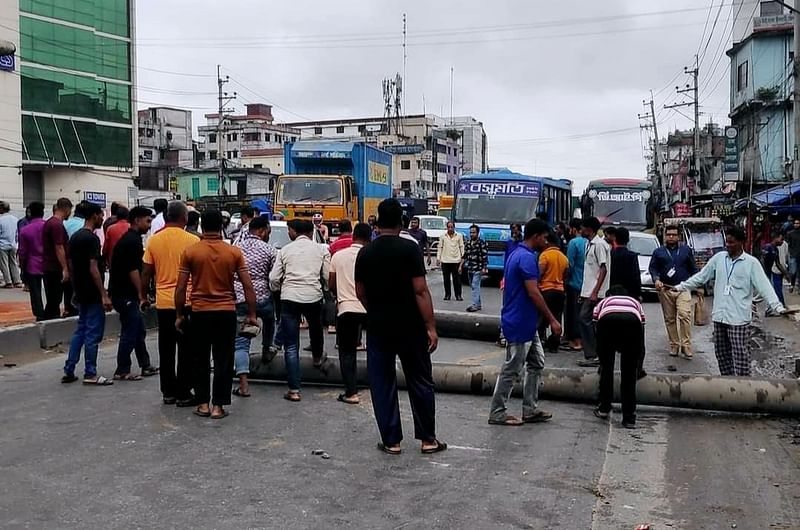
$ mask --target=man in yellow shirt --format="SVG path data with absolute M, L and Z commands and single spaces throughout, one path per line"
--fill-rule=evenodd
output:
M 561 252 L 557 235 L 551 232 L 548 236 L 548 242 L 547 246 L 540 255 L 539 260 L 540 278 L 539 287 L 548 308 L 557 321 L 561 322 L 565 301 L 565 281 L 569 265 L 567 257 Z M 548 324 L 546 320 L 539 324 L 539 335 L 545 349 L 550 352 L 557 352 L 559 345 L 559 336 L 551 334 L 548 338 L 547 333 Z
M 445 295 L 443 300 L 448 301 L 451 299 L 451 278 L 452 278 L 455 295 L 457 301 L 462 301 L 462 287 L 459 275 L 459 269 L 461 266 L 465 251 L 463 236 L 455 231 L 455 225 L 453 221 L 448 221 L 446 234 L 441 235 L 437 251 L 437 265 L 440 266 L 443 274 Z
M 158 350 L 160 361 L 160 385 L 164 403 L 185 407 L 194 406 L 194 398 L 191 392 L 192 386 L 192 366 L 188 328 L 181 334 L 175 329 L 176 311 L 174 302 L 181 258 L 186 248 L 199 242 L 199 237 L 185 231 L 188 215 L 188 208 L 182 201 L 171 201 L 165 213 L 166 224 L 162 229 L 148 238 L 143 260 L 142 285 L 142 299 L 147 299 L 147 292 L 151 279 L 155 279 L 156 293 L 155 301 L 159 333 L 158 338 Z M 184 314 L 188 323 L 190 312 L 188 307 Z M 176 347 L 177 349 L 177 368 L 176 365 Z

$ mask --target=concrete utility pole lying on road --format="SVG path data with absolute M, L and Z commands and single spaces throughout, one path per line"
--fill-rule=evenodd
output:
M 766 413 L 791 416 L 800 415 L 800 380 L 738 378 L 696 375 L 650 374 L 637 383 L 637 404 L 658 406 L 749 413 Z M 499 371 L 498 367 L 477 366 L 433 362 L 433 379 L 438 392 L 491 395 Z M 599 387 L 599 374 L 575 369 L 544 369 L 540 397 L 558 400 L 594 403 L 597 399 Z M 320 368 L 314 368 L 311 357 L 301 357 L 302 380 L 310 383 L 342 385 L 337 359 L 331 358 Z M 283 358 L 277 357 L 267 365 L 261 363 L 261 355 L 251 356 L 251 380 L 286 381 L 286 371 Z M 358 360 L 358 382 L 367 385 L 366 360 Z M 398 364 L 397 374 L 399 387 L 405 388 L 403 373 Z M 618 401 L 619 380 L 615 384 L 615 401 Z M 519 388 L 515 388 L 515 394 L 519 395 Z

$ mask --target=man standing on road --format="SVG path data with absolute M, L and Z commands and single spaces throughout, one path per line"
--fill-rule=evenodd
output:
M 78 308 L 78 322 L 72 337 L 61 383 L 70 383 L 78 380 L 74 373 L 83 348 L 85 356 L 84 361 L 85 365 L 83 384 L 103 386 L 114 384 L 111 380 L 97 374 L 97 361 L 98 345 L 103 339 L 105 323 L 105 312 L 111 310 L 112 305 L 104 286 L 99 263 L 101 256 L 100 242 L 94 231 L 102 228 L 103 212 L 99 205 L 89 203 L 85 205 L 85 223 L 84 228 L 75 233 L 69 240 L 69 255 L 73 286 Z
M 460 283 L 460 277 L 465 267 L 470 280 L 472 303 L 466 310 L 468 312 L 476 312 L 482 309 L 480 296 L 481 282 L 483 276 L 488 274 L 488 244 L 484 240 L 480 238 L 480 228 L 474 224 L 470 228 L 470 239 L 464 244 L 464 259 L 458 271 L 459 275 L 457 282 Z
M 110 216 L 106 218 L 103 224 L 103 233 L 107 234 L 108 229 L 115 224 L 116 224 L 119 219 L 118 215 L 119 211 L 123 206 L 117 201 L 112 201 L 110 208 Z M 126 217 L 127 219 L 127 207 L 126 209 Z M 110 265 L 110 261 L 106 262 Z
M 789 255 L 790 292 L 794 292 L 795 285 L 798 285 L 798 265 L 800 265 L 800 219 L 795 219 L 792 224 L 792 228 L 785 237 L 785 239 L 788 245 Z
M 125 234 L 129 232 L 131 228 L 131 224 L 129 220 L 129 209 L 123 206 L 118 206 L 116 210 L 116 221 L 108 226 L 105 233 L 105 239 L 103 245 L 103 256 L 105 264 L 110 267 L 112 263 L 114 247 Z
M 455 292 L 456 301 L 462 301 L 462 291 L 461 280 L 458 272 L 464 255 L 465 249 L 464 241 L 462 235 L 455 231 L 455 223 L 449 220 L 446 225 L 447 231 L 440 238 L 437 250 L 437 266 L 441 267 L 444 281 L 445 301 L 451 300 L 451 278 L 453 283 L 453 288 Z
M 329 241 L 329 236 L 328 227 L 323 222 L 323 216 L 319 213 L 315 213 L 312 217 L 312 221 L 314 226 L 314 230 L 318 233 L 322 241 L 327 244 Z
M 789 275 L 788 270 L 789 253 L 788 246 L 785 241 L 781 232 L 775 232 L 773 236 L 772 242 L 764 247 L 763 256 L 765 271 L 770 278 L 777 296 L 781 303 L 785 304 L 783 289 L 783 278 Z
M 18 241 L 18 219 L 10 213 L 10 206 L 8 202 L 4 201 L 0 201 L 0 275 L 5 282 L 5 287 L 11 288 L 15 287 L 19 288 L 23 286 L 17 259 Z
M 553 417 L 551 413 L 538 408 L 538 395 L 541 372 L 544 367 L 545 354 L 537 332 L 539 315 L 548 322 L 553 335 L 560 336 L 561 326 L 549 309 L 539 289 L 539 263 L 537 252 L 545 248 L 550 230 L 546 222 L 534 218 L 525 225 L 523 242 L 512 253 L 505 265 L 504 274 L 505 283 L 501 321 L 506 340 L 506 356 L 495 386 L 490 408 L 489 424 L 496 425 L 518 426 L 527 423 L 537 423 L 547 421 Z M 526 369 L 523 382 L 523 419 L 507 414 L 507 402 L 511 395 L 515 379 L 520 376 L 524 365 Z
M 280 335 L 283 344 L 287 373 L 288 391 L 284 397 L 290 401 L 297 402 L 301 400 L 300 370 L 299 354 L 300 340 L 299 334 L 301 317 L 305 317 L 308 324 L 314 366 L 320 368 L 324 362 L 324 342 L 321 315 L 323 292 L 323 287 L 328 279 L 330 264 L 330 254 L 325 246 L 315 243 L 312 239 L 315 228 L 311 221 L 296 219 L 289 222 L 288 229 L 292 242 L 281 248 L 269 277 L 272 291 L 280 291 L 281 308 Z
M 166 199 L 160 198 L 154 200 L 153 208 L 156 214 L 152 221 L 150 231 L 147 237 L 151 237 L 163 229 L 168 221 L 167 218 L 167 211 L 169 203 Z
M 192 385 L 192 359 L 188 324 L 191 320 L 191 307 L 187 306 L 183 311 L 185 326 L 183 332 L 178 332 L 175 327 L 176 316 L 175 293 L 182 254 L 189 247 L 197 243 L 200 239 L 184 230 L 188 214 L 187 206 L 182 201 L 171 201 L 166 208 L 166 225 L 157 233 L 153 234 L 152 224 L 143 259 L 142 288 L 140 298 L 146 301 L 148 287 L 154 279 L 156 292 L 155 302 L 158 327 L 158 347 L 160 370 L 160 387 L 164 404 L 186 407 L 192 406 L 196 403 L 191 393 Z
M 597 352 L 595 332 L 593 322 L 593 311 L 596 304 L 604 297 L 610 282 L 610 246 L 604 239 L 599 236 L 600 222 L 596 217 L 590 217 L 582 220 L 582 235 L 588 242 L 586 250 L 582 288 L 579 302 L 580 306 L 579 323 L 585 359 L 578 361 L 578 365 L 588 367 L 599 366 L 599 360 Z
M 129 230 L 118 239 L 114 246 L 113 260 L 109 262 L 110 270 L 109 289 L 113 307 L 119 316 L 121 328 L 117 354 L 117 365 L 114 375 L 115 380 L 135 381 L 148 376 L 156 375 L 160 370 L 152 366 L 146 343 L 146 328 L 141 309 L 141 305 L 146 305 L 147 299 L 141 297 L 142 289 L 141 273 L 143 265 L 142 259 L 144 252 L 142 237 L 149 231 L 151 224 L 151 217 L 149 209 L 142 207 L 135 207 L 129 211 L 122 207 L 117 210 L 119 215 L 124 215 L 124 219 L 118 217 L 118 221 L 109 227 L 107 237 L 119 226 L 129 225 Z M 141 371 L 141 376 L 131 374 L 131 355 L 134 351 Z
M 242 284 L 247 307 L 246 324 L 258 326 L 256 315 L 256 297 L 242 252 L 236 247 L 225 242 L 222 235 L 223 221 L 221 213 L 215 210 L 206 210 L 201 216 L 201 225 L 203 236 L 200 242 L 187 248 L 183 253 L 175 295 L 176 319 L 174 325 L 177 332 L 184 332 L 184 319 L 183 312 L 186 304 L 187 288 L 190 278 L 192 283 L 191 301 L 192 309 L 192 319 L 189 326 L 195 357 L 195 369 L 194 384 L 197 406 L 194 412 L 197 416 L 220 420 L 228 415 L 224 408 L 231 403 L 232 374 L 234 370 L 234 352 L 237 333 L 236 296 L 234 285 L 234 275 Z M 209 380 L 212 354 L 214 363 L 213 392 Z
M 551 231 L 547 237 L 545 245 L 539 256 L 539 265 L 540 279 L 539 286 L 543 298 L 548 308 L 560 324 L 565 304 L 565 279 L 569 266 L 568 260 L 561 250 L 561 241 L 557 234 Z M 560 335 L 552 334 L 547 338 L 548 322 L 543 319 L 538 323 L 539 338 L 548 352 L 557 353 L 560 342 Z
M 241 234 L 235 246 L 241 250 L 249 272 L 256 298 L 256 315 L 262 322 L 262 360 L 269 362 L 274 356 L 271 349 L 275 325 L 274 306 L 269 285 L 269 276 L 274 264 L 277 252 L 275 248 L 268 243 L 271 229 L 267 216 L 252 218 L 247 227 L 247 233 Z M 239 380 L 239 387 L 233 391 L 235 396 L 250 397 L 248 378 L 249 374 L 251 337 L 238 335 L 235 342 L 234 370 Z M 244 319 L 248 313 L 244 284 L 237 278 L 234 284 L 236 295 L 236 309 L 237 319 Z
M 689 291 L 679 292 L 668 288 L 675 286 L 688 279 L 697 272 L 692 249 L 686 245 L 679 244 L 679 230 L 677 226 L 667 226 L 664 231 L 664 245 L 654 251 L 649 264 L 649 272 L 654 282 L 662 308 L 663 316 L 670 346 L 669 355 L 674 356 L 682 355 L 689 359 L 693 356 L 692 337 L 692 297 Z
M 18 252 L 21 270 L 30 295 L 31 309 L 36 321 L 44 320 L 44 309 L 42 297 L 42 284 L 44 273 L 43 266 L 44 256 L 43 252 L 44 204 L 40 202 L 32 202 L 28 208 L 30 219 L 27 225 L 22 228 L 19 233 L 19 248 Z
M 329 251 L 332 257 L 339 251 L 349 247 L 353 242 L 353 230 L 351 221 L 345 219 L 339 223 L 340 236 L 329 246 Z
M 240 240 L 240 239 L 249 233 L 249 223 L 256 217 L 254 208 L 246 204 L 240 211 L 240 218 L 241 224 L 238 230 L 236 231 L 233 243 L 235 246 Z
M 581 234 L 581 219 L 573 218 L 569 224 L 571 238 L 567 246 L 567 255 L 569 266 L 569 270 L 566 282 L 566 302 L 564 322 L 565 337 L 568 341 L 568 348 L 573 351 L 579 351 L 583 350 L 579 324 L 580 294 L 582 290 L 587 241 Z
M 641 278 L 641 273 L 638 258 L 638 254 L 628 249 L 627 246 L 630 240 L 630 233 L 626 227 L 618 227 L 615 232 L 615 246 L 611 250 L 610 273 L 609 286 L 615 285 L 622 286 L 626 291 L 627 295 L 637 300 L 641 300 L 642 293 Z
M 357 369 L 356 354 L 361 330 L 366 324 L 366 310 L 358 299 L 355 284 L 355 267 L 356 259 L 361 249 L 370 242 L 370 228 L 368 224 L 360 223 L 355 226 L 351 246 L 337 253 L 331 258 L 331 262 L 328 284 L 332 292 L 337 298 L 337 320 L 336 327 L 341 374 L 346 391 L 336 399 L 348 404 L 359 404 L 357 385 Z
M 743 230 L 737 227 L 731 227 L 726 230 L 726 250 L 715 254 L 702 270 L 673 288 L 678 291 L 683 292 L 699 288 L 714 280 L 714 295 L 712 311 L 712 320 L 714 325 L 713 338 L 720 374 L 724 376 L 733 375 L 747 377 L 751 374 L 750 329 L 752 314 L 753 293 L 755 292 L 765 299 L 769 309 L 779 314 L 786 311 L 776 294 L 759 261 L 742 250 L 746 236 Z
M 435 429 L 435 399 L 430 356 L 435 350 L 438 344 L 432 301 L 425 277 L 426 271 L 422 255 L 417 244 L 399 237 L 403 213 L 400 203 L 395 199 L 385 199 L 378 207 L 378 220 L 381 236 L 360 251 L 355 264 L 356 295 L 367 311 L 367 361 L 373 408 L 381 439 L 378 448 L 391 455 L 399 455 L 401 451 L 402 432 L 396 376 L 396 358 L 400 358 L 408 389 L 415 429 L 415 438 L 421 440 L 421 453 L 430 454 L 446 450 L 448 445 L 437 440 Z
M 68 260 L 68 239 L 67 232 L 64 226 L 64 221 L 70 217 L 72 210 L 72 202 L 67 198 L 61 198 L 55 203 L 53 214 L 44 224 L 42 237 L 43 245 L 43 259 L 44 285 L 47 301 L 44 311 L 44 320 L 60 318 L 61 314 L 60 305 L 66 291 L 71 296 L 72 291 L 71 286 L 67 288 L 70 281 L 70 274 Z M 66 309 L 71 307 L 71 300 L 64 300 Z
M 519 223 L 510 223 L 510 237 L 505 243 L 504 263 L 506 262 L 513 251 L 521 244 L 522 240 L 522 225 Z
M 430 266 L 432 259 L 430 253 L 431 247 L 431 243 L 425 230 L 420 227 L 420 218 L 415 216 L 410 221 L 410 227 L 408 230 L 408 234 L 412 236 L 418 243 L 424 254 L 427 258 L 427 265 Z

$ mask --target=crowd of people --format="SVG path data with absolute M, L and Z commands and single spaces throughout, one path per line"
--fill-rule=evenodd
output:
M 335 332 L 344 390 L 337 399 L 346 404 L 359 404 L 355 357 L 365 332 L 371 399 L 381 438 L 379 450 L 399 455 L 402 437 L 395 370 L 398 357 L 405 373 L 415 428 L 423 453 L 438 452 L 448 447 L 436 437 L 434 388 L 430 355 L 438 345 L 425 259 L 431 264 L 431 244 L 418 219 L 406 217 L 396 199 L 386 199 L 367 223 L 342 222 L 339 237 L 329 246 L 320 218 L 287 222 L 290 243 L 278 250 L 270 244 L 271 220 L 250 208 L 242 211 L 239 233 L 229 233 L 229 217 L 218 211 L 193 212 L 182 201 L 156 201 L 155 214 L 148 208 L 114 205 L 108 220 L 99 205 L 83 201 L 75 207 L 64 197 L 53 204 L 52 215 L 44 222 L 44 204 L 30 203 L 24 222 L 9 218 L 7 205 L 0 203 L 0 268 L 12 287 L 24 282 L 31 294 L 31 308 L 38 321 L 76 314 L 78 319 L 64 367 L 63 384 L 75 382 L 81 352 L 84 357 L 83 384 L 101 386 L 159 375 L 163 404 L 192 408 L 195 415 L 217 419 L 226 418 L 232 395 L 248 398 L 251 342 L 261 332 L 261 361 L 269 364 L 282 349 L 287 373 L 287 401 L 301 402 L 300 329 L 307 325 L 314 367 L 325 364 L 324 313 L 331 300 L 334 305 Z M 542 219 L 512 225 L 506 247 L 501 316 L 502 338 L 506 353 L 491 401 L 488 423 L 511 426 L 548 421 L 553 414 L 538 407 L 538 392 L 546 353 L 564 349 L 584 353 L 578 365 L 600 368 L 600 402 L 594 414 L 604 420 L 610 413 L 615 355 L 620 352 L 623 426 L 635 426 L 635 384 L 644 374 L 644 316 L 638 256 L 627 248 L 631 235 L 625 227 L 602 227 L 598 218 L 590 217 L 552 227 Z M 762 297 L 774 313 L 785 312 L 777 284 L 766 277 L 765 270 L 790 275 L 791 243 L 800 232 L 791 232 L 788 245 L 777 236 L 763 263 L 743 251 L 744 233 L 738 228 L 727 229 L 726 250 L 714 256 L 699 272 L 690 248 L 680 243 L 677 228 L 667 227 L 663 244 L 652 255 L 649 268 L 662 306 L 671 355 L 692 358 L 692 292 L 714 280 L 714 345 L 721 375 L 750 375 L 749 327 L 754 292 Z M 467 312 L 481 311 L 480 285 L 488 267 L 488 246 L 474 224 L 466 242 L 450 221 L 435 251 L 444 279 L 444 300 L 462 300 L 460 275 L 467 273 L 473 297 Z M 121 328 L 113 377 L 98 374 L 96 353 L 103 338 L 107 310 L 118 312 Z M 153 365 L 147 346 L 143 310 L 154 303 L 158 326 L 158 367 Z M 519 419 L 506 410 L 517 377 L 523 378 L 523 409 Z M 13 252 L 5 252 L 6 230 L 15 230 Z M 22 274 L 16 279 L 10 268 L 18 256 Z M 141 373 L 133 374 L 131 354 L 135 355 Z

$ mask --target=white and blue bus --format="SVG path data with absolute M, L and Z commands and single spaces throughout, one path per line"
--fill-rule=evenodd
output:
M 552 226 L 559 222 L 568 222 L 572 214 L 572 182 L 568 180 L 525 175 L 504 169 L 487 173 L 466 175 L 460 178 L 456 187 L 455 202 L 451 216 L 456 225 L 456 230 L 464 236 L 466 241 L 469 237 L 469 228 L 473 223 L 480 227 L 482 238 L 489 244 L 489 270 L 495 274 L 503 272 L 506 242 L 510 237 L 510 224 L 516 223 L 524 224 L 541 213 L 545 213 L 548 223 Z

